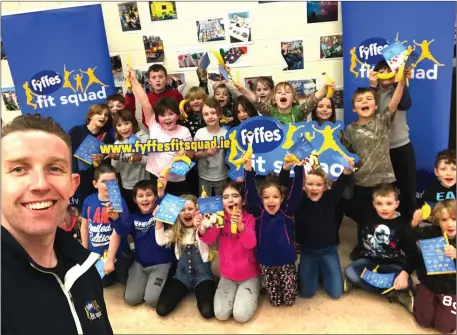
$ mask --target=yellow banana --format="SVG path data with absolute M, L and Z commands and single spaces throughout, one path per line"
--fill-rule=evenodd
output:
M 129 78 L 126 78 L 125 81 L 126 88 L 131 88 L 132 86 L 131 82 L 130 82 Z M 130 55 L 129 54 L 127 64 L 127 68 L 130 69 L 131 67 L 130 59 Z
M 220 120 L 220 124 L 228 124 L 230 121 L 227 117 L 223 116 Z
M 397 74 L 394 72 L 389 72 L 387 73 L 379 73 L 375 76 L 377 76 L 377 79 L 386 80 L 391 79 Z
M 181 113 L 182 118 L 186 119 L 187 121 L 188 117 L 188 116 L 186 112 L 185 111 L 185 104 L 189 101 L 185 99 L 184 99 L 180 102 L 179 107 L 179 109 Z
M 331 86 L 333 83 L 332 77 L 331 79 L 325 72 L 323 73 L 322 74 L 326 76 L 326 80 L 328 85 L 329 85 L 327 93 L 327 95 L 326 97 L 330 99 L 333 96 L 334 92 L 333 88 Z
M 423 220 L 427 220 L 430 217 L 432 209 L 428 203 L 424 203 L 422 207 L 421 206 L 421 211 Z
M 200 197 L 203 198 L 207 198 L 208 196 L 206 191 L 203 185 L 202 188 L 202 192 Z
M 244 154 L 239 158 L 230 162 L 233 164 L 236 165 L 242 165 L 244 164 L 252 158 L 253 152 L 252 144 L 250 143 L 249 142 L 248 147 Z
M 167 177 L 167 175 L 168 173 L 171 168 L 172 167 L 168 167 L 166 168 L 160 173 L 160 177 Z M 159 189 L 163 188 L 163 184 L 159 182 L 157 184 L 157 188 Z
M 231 232 L 234 234 L 236 234 L 237 230 L 237 224 L 232 222 L 231 223 Z M 236 212 L 238 211 L 238 205 L 236 204 L 234 204 L 233 211 Z
M 182 156 L 175 156 L 173 160 L 173 162 L 182 161 L 186 163 L 186 164 L 190 166 L 191 164 L 191 159 L 188 157 L 184 155 Z
M 299 163 L 300 161 L 295 155 L 288 153 L 287 155 L 286 153 L 285 160 L 284 158 L 285 163 L 293 163 L 291 162 Z
M 225 64 L 225 63 L 222 57 L 218 51 L 211 50 L 211 51 L 218 61 L 218 63 L 222 66 L 226 65 Z
M 378 264 L 372 272 L 374 273 L 377 273 L 379 266 Z

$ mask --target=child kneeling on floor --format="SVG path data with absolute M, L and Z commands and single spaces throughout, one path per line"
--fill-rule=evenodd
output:
M 124 299 L 127 304 L 131 306 L 140 305 L 143 301 L 151 307 L 156 307 L 160 295 L 169 274 L 171 268 L 177 262 L 172 249 L 157 245 L 156 238 L 155 221 L 152 214 L 155 207 L 157 198 L 162 199 L 164 195 L 164 189 L 160 188 L 158 192 L 156 186 L 151 180 L 141 180 L 134 185 L 133 192 L 133 198 L 139 209 L 139 212 L 131 212 L 128 218 L 124 218 L 120 217 L 116 220 L 112 220 L 112 225 L 117 233 L 121 236 L 125 236 L 132 234 L 135 246 L 135 261 L 129 269 L 129 274 L 125 290 Z M 164 177 L 158 178 L 162 182 Z
M 348 292 L 353 285 L 373 293 L 380 294 L 385 290 L 373 286 L 362 279 L 361 275 L 365 268 L 371 271 L 377 268 L 379 273 L 395 273 L 396 277 L 393 284 L 394 290 L 385 295 L 391 301 L 397 301 L 406 307 L 408 311 L 413 312 L 413 295 L 410 289 L 412 284 L 410 275 L 414 270 L 414 256 L 416 247 L 410 226 L 396 210 L 399 206 L 398 191 L 392 184 L 382 184 L 373 190 L 373 208 L 361 208 L 352 211 L 357 214 L 357 222 L 361 223 L 359 237 L 362 239 L 358 242 L 361 247 L 358 259 L 347 266 L 344 270 L 345 276 L 344 291 Z M 406 254 L 406 259 L 401 253 Z
M 418 291 L 415 297 L 414 312 L 415 319 L 419 325 L 429 328 L 433 328 L 443 333 L 455 333 L 456 325 L 456 274 L 454 273 L 435 275 L 428 275 L 421 253 L 417 249 L 416 260 L 417 267 L 416 270 L 420 283 Z M 436 204 L 432 214 L 433 225 L 418 228 L 417 233 L 417 239 L 426 239 L 447 236 L 449 243 L 444 247 L 443 254 L 453 259 L 454 263 L 456 262 L 456 200 L 444 200 Z M 414 215 L 412 225 L 417 226 L 422 219 L 422 214 L 420 210 L 417 210 Z

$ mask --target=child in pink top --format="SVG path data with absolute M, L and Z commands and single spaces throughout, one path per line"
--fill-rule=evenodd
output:
M 219 236 L 220 272 L 221 276 L 214 300 L 214 310 L 216 318 L 222 321 L 226 320 L 233 314 L 235 320 L 243 323 L 248 321 L 256 311 L 260 288 L 260 268 L 255 255 L 255 248 L 257 244 L 255 226 L 255 218 L 244 210 L 245 206 L 245 190 L 243 184 L 230 181 L 224 185 L 222 193 L 225 216 L 224 217 L 224 228 L 210 228 L 207 232 L 200 228 L 199 233 L 200 239 L 209 245 L 214 244 Z M 231 233 L 231 223 L 236 223 L 237 227 L 236 233 Z M 237 211 L 234 205 L 239 209 Z
M 168 97 L 161 98 L 157 103 L 154 111 L 146 93 L 137 80 L 133 70 L 129 68 L 129 78 L 132 85 L 132 90 L 142 105 L 143 113 L 146 122 L 149 128 L 151 142 L 162 143 L 171 142 L 172 138 L 188 142 L 193 141 L 190 132 L 187 128 L 177 124 L 180 114 L 179 105 L 175 99 Z M 151 180 L 156 181 L 164 169 L 170 167 L 175 156 L 180 156 L 185 155 L 192 159 L 194 154 L 192 151 L 186 151 L 182 150 L 177 152 L 153 152 L 149 153 L 146 166 L 146 170 L 151 174 Z M 190 193 L 186 177 L 169 174 L 168 176 L 167 193 L 179 196 L 183 194 Z

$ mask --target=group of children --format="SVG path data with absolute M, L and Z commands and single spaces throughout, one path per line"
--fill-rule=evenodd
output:
M 409 136 L 404 113 L 412 104 L 404 80 L 394 83 L 394 79 L 378 80 L 375 74 L 391 71 L 385 62 L 380 62 L 370 75 L 370 88 L 359 88 L 353 95 L 352 108 L 359 120 L 348 125 L 342 133 L 341 142 L 360 158 L 355 167 L 352 161 L 337 180 L 331 183 L 322 168 L 304 171 L 305 161 L 284 164 L 279 176 L 266 176 L 259 186 L 250 161 L 245 163 L 245 177 L 236 181 L 228 181 L 223 149 L 214 148 L 192 151 L 123 154 L 93 155 L 98 167 L 82 166 L 75 157 L 72 169 L 81 175 L 81 185 L 72 204 L 81 210 L 81 241 L 84 246 L 100 254 L 106 254 L 104 285 L 109 285 L 116 280 L 126 285 L 124 301 L 133 306 L 144 302 L 155 308 L 160 317 L 169 315 L 189 292 L 195 292 L 198 310 L 204 318 L 226 320 L 232 315 L 238 322 L 247 322 L 255 313 L 262 281 L 272 306 L 294 305 L 297 295 L 310 299 L 318 289 L 320 280 L 330 297 L 336 300 L 355 286 L 381 295 L 381 291 L 360 278 L 364 269 L 396 274 L 395 289 L 385 296 L 404 305 L 415 317 L 419 324 L 446 332 L 455 331 L 455 275 L 428 276 L 416 242 L 420 237 L 447 234 L 449 241 L 444 253 L 455 260 L 455 180 L 455 150 L 446 150 L 438 154 L 435 171 L 438 180 L 424 195 L 424 200 L 436 203 L 431 227 L 422 227 L 415 199 L 414 152 Z M 181 93 L 166 87 L 167 73 L 163 65 L 151 65 L 148 75 L 153 90 L 147 94 L 136 79 L 133 69 L 128 69 L 131 87 L 124 100 L 122 96 L 109 97 L 107 104 L 92 105 L 88 112 L 85 125 L 74 127 L 70 132 L 74 152 L 89 133 L 108 144 L 153 140 L 166 143 L 175 138 L 185 141 L 218 139 L 226 134 L 228 127 L 237 125 L 253 116 L 268 115 L 283 123 L 300 122 L 310 117 L 319 123 L 335 121 L 335 105 L 326 93 L 334 84 L 326 84 L 314 94 L 299 100 L 293 87 L 287 82 L 275 83 L 268 77 L 259 77 L 253 93 L 238 83 L 218 82 L 213 89 L 215 96 L 208 98 L 208 77 L 203 69 L 198 70 L 200 85 L 189 90 L 184 107 L 180 109 Z M 224 228 L 204 228 L 196 201 L 203 187 L 209 196 L 221 194 L 224 210 Z M 357 246 L 351 254 L 352 261 L 342 272 L 338 252 L 339 230 L 344 213 L 357 223 Z M 163 224 L 153 218 L 165 193 L 183 197 L 186 203 L 174 225 Z M 160 174 L 171 165 L 175 157 L 184 155 L 198 163 L 186 176 Z M 114 212 L 110 205 L 105 180 L 120 179 L 124 212 Z M 221 276 L 217 286 L 211 269 L 213 245 L 217 245 Z M 140 129 L 134 114 L 136 98 L 140 103 L 146 132 Z M 417 293 L 409 275 L 416 270 L 420 281 Z M 296 241 L 300 247 L 300 263 L 297 271 Z M 134 251 L 127 239 L 133 238 Z M 230 229 L 233 223 L 237 228 L 235 232 Z M 293 168 L 294 178 L 288 177 Z

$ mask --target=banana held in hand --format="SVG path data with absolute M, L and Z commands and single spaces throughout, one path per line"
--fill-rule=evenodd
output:
M 233 161 L 232 160 L 232 164 L 237 165 L 242 165 L 244 164 L 252 158 L 253 152 L 252 144 L 250 143 L 248 143 L 248 147 L 245 153 L 239 158 Z
M 160 177 L 164 177 L 166 178 L 170 169 L 172 168 L 170 167 L 165 168 L 160 174 Z M 157 188 L 159 189 L 163 188 L 163 184 L 159 182 L 157 184 Z
M 396 75 L 395 72 L 390 72 L 386 73 L 379 73 L 376 75 L 377 79 L 386 80 L 391 79 Z
M 200 197 L 203 198 L 207 198 L 208 196 L 206 191 L 203 185 L 202 188 L 202 192 Z
M 422 207 L 421 206 L 421 211 L 423 220 L 427 220 L 430 217 L 432 209 L 430 205 L 428 203 L 424 203 Z
M 188 116 L 186 112 L 185 111 L 185 104 L 189 101 L 184 99 L 180 102 L 179 107 L 179 109 L 181 113 L 182 118 L 186 119 L 187 121 L 188 117 Z
M 173 162 L 182 161 L 186 163 L 186 164 L 190 166 L 191 164 L 191 159 L 188 157 L 184 155 L 182 156 L 175 156 L 173 160 Z
M 300 163 L 300 161 L 295 155 L 288 153 L 287 155 L 286 153 L 285 160 L 284 158 L 285 163 L 291 163 L 295 162 L 296 163 Z
M 237 230 L 237 224 L 232 221 L 231 224 L 231 233 L 236 234 Z M 234 203 L 233 212 L 237 212 L 238 210 L 238 206 L 239 205 L 235 204 Z
M 325 73 L 321 73 L 326 76 L 326 80 L 328 85 L 329 85 L 327 93 L 327 95 L 326 97 L 330 99 L 333 96 L 334 92 L 333 88 L 330 86 L 333 84 L 333 80 L 324 72 Z
M 223 116 L 220 120 L 220 124 L 228 124 L 230 121 L 227 117 Z

